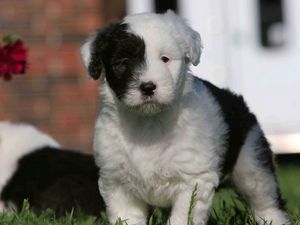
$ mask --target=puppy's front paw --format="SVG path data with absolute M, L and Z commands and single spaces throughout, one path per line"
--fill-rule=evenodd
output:
M 114 225 L 114 224 L 135 225 L 147 225 L 147 222 L 146 224 L 145 220 L 136 219 L 134 218 L 126 219 L 118 218 L 120 219 L 110 221 L 110 223 Z M 114 221 L 116 222 L 113 222 Z
M 170 217 L 170 225 L 193 225 L 191 224 L 196 225 L 204 225 L 207 223 L 203 220 L 194 221 L 193 218 L 184 217 L 186 218 L 184 218 L 180 216 L 178 216 L 174 215 Z M 167 224 L 169 224 L 168 222 Z
M 111 214 L 108 210 L 108 214 L 110 223 L 114 225 L 114 224 L 139 225 L 147 225 L 146 216 L 132 209 L 127 208 L 128 210 L 128 212 L 126 212 L 126 208 L 124 208 L 124 211 L 120 211 L 120 213 L 118 214 Z

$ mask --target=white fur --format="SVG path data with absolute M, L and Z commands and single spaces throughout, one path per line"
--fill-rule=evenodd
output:
M 0 213 L 4 212 L 6 208 L 5 207 L 4 201 L 3 203 L 0 199 Z
M 195 207 L 196 215 L 200 214 L 204 217 L 195 216 L 195 222 L 199 218 L 200 222 L 195 224 L 204 224 L 215 189 L 219 183 L 218 165 L 220 158 L 224 152 L 223 141 L 222 137 L 226 129 L 225 124 L 220 114 L 220 110 L 204 86 L 198 85 L 197 92 L 191 87 L 191 80 L 187 79 L 185 86 L 185 94 L 177 101 L 172 104 L 168 110 L 154 116 L 137 115 L 127 111 L 120 111 L 112 107 L 113 101 L 109 101 L 107 96 L 102 101 L 100 114 L 96 125 L 95 144 L 97 164 L 101 167 L 101 174 L 99 182 L 100 190 L 106 202 L 110 219 L 114 221 L 119 217 L 129 220 L 129 224 L 145 224 L 146 203 L 163 207 L 169 207 L 173 205 L 172 224 L 182 224 L 186 222 L 189 203 L 192 192 L 197 183 L 199 187 L 197 203 Z M 190 79 L 192 74 L 186 74 Z
M 148 43 L 159 41 L 160 44 L 165 46 L 169 50 L 178 46 L 184 54 L 182 56 L 187 56 L 195 67 L 200 61 L 200 57 L 203 47 L 201 39 L 200 34 L 192 29 L 183 18 L 178 17 L 173 11 L 169 10 L 164 14 L 156 14 L 156 15 L 148 13 L 138 14 L 132 15 L 125 17 L 124 21 L 130 24 L 133 32 L 139 34 L 143 37 L 147 37 L 149 41 Z M 159 29 L 159 38 L 156 36 L 153 37 L 153 29 Z M 150 30 L 148 26 L 145 27 L 144 24 L 149 23 L 151 21 Z M 172 44 L 174 39 L 177 43 L 176 45 Z
M 15 124 L 8 122 L 0 122 L 0 195 L 7 182 L 11 177 L 16 170 L 18 161 L 21 157 L 38 149 L 42 147 L 50 146 L 53 147 L 59 147 L 59 145 L 56 141 L 46 134 L 38 130 L 34 127 L 30 125 L 26 124 Z M 4 203 L 0 202 L 0 211 L 4 209 Z
M 172 207 L 170 221 L 171 225 L 182 225 L 187 224 L 189 204 L 193 189 L 198 185 L 195 207 L 193 211 L 194 224 L 199 225 L 205 225 L 215 190 L 219 183 L 220 172 L 218 166 L 225 152 L 224 137 L 228 128 L 223 117 L 219 106 L 212 95 L 201 81 L 194 81 L 193 76 L 189 71 L 189 63 L 198 64 L 200 57 L 202 44 L 199 34 L 191 29 L 186 23 L 172 12 L 168 12 L 162 15 L 152 14 L 140 14 L 126 17 L 124 21 L 130 25 L 130 31 L 142 37 L 146 46 L 146 58 L 147 64 L 146 68 L 141 68 L 135 80 L 130 84 L 123 100 L 119 101 L 105 79 L 102 83 L 100 112 L 96 122 L 94 144 L 96 162 L 100 168 L 99 189 L 106 203 L 109 219 L 113 224 L 118 217 L 127 220 L 127 224 L 145 225 L 147 216 L 147 204 L 163 207 Z M 150 81 L 157 85 L 155 93 L 149 101 L 144 99 L 139 88 L 140 83 Z M 163 54 L 172 59 L 167 63 L 163 63 L 160 58 Z M 83 51 L 83 57 L 87 58 L 88 51 Z M 273 219 L 278 217 L 269 215 Z
M 91 53 L 90 55 L 91 49 L 91 44 L 93 41 L 95 37 L 95 33 L 94 33 L 92 34 L 91 34 L 87 41 L 84 43 L 80 49 L 80 53 L 81 53 L 84 64 L 88 69 L 88 66 L 91 60 Z

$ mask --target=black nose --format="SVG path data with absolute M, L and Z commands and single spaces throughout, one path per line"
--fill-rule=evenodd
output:
M 154 94 L 154 90 L 156 89 L 156 85 L 151 81 L 147 82 L 143 82 L 140 86 L 140 90 L 141 90 L 143 95 L 145 95 L 150 96 Z

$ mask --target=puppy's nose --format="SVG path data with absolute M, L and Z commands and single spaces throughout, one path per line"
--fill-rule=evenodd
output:
M 155 88 L 156 90 L 156 85 L 151 81 L 147 82 L 143 82 L 140 86 L 140 90 L 142 91 L 142 94 L 149 96 L 153 95 L 154 93 Z

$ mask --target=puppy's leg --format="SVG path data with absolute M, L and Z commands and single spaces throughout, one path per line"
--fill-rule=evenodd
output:
M 195 182 L 197 185 L 197 189 L 195 193 L 196 194 L 194 200 L 194 205 L 191 212 L 191 219 L 195 225 L 205 225 L 208 218 L 209 209 L 211 207 L 216 185 L 210 182 L 205 182 Z M 181 191 L 176 197 L 173 204 L 172 211 L 170 219 L 170 225 L 184 225 L 188 224 L 189 211 L 192 194 L 195 187 L 191 186 Z
M 242 149 L 232 175 L 233 181 L 237 189 L 245 198 L 249 204 L 259 224 L 264 224 L 264 220 L 271 222 L 272 220 L 272 225 L 276 225 L 289 224 L 287 216 L 281 196 L 277 179 L 276 178 L 275 171 L 272 159 L 272 154 L 268 143 L 259 127 L 255 126 L 249 133 L 245 143 Z
M 125 220 L 128 225 L 146 225 L 147 221 L 147 215 L 148 211 L 147 206 L 144 202 L 138 199 L 132 195 L 128 192 L 124 191 L 122 187 L 117 184 L 109 185 L 104 189 L 100 180 L 99 185 L 101 194 L 106 204 L 107 209 L 106 209 L 110 223 L 114 224 L 118 219 Z

